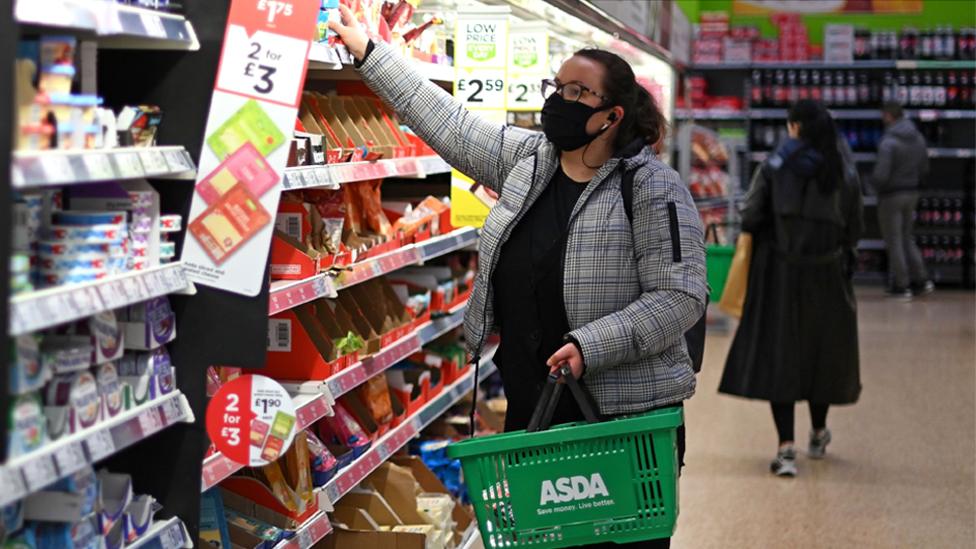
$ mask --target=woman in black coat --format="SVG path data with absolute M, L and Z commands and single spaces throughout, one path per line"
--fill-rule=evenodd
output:
M 821 459 L 832 436 L 825 426 L 829 404 L 854 404 L 861 392 L 855 294 L 851 283 L 857 242 L 863 228 L 861 195 L 856 171 L 849 159 L 849 150 L 839 137 L 831 114 L 818 102 L 800 101 L 788 112 L 789 139 L 757 170 L 742 211 L 742 229 L 753 234 L 754 245 L 743 315 L 733 342 L 719 389 L 722 393 L 770 401 L 780 443 L 776 458 L 771 464 L 771 471 L 778 476 L 796 476 L 794 441 L 794 402 L 808 400 L 813 422 L 808 454 L 811 459 Z

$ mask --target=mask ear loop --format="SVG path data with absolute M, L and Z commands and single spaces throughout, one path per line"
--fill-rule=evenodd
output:
M 595 138 L 586 145 L 581 156 L 581 161 L 587 168 L 595 170 L 600 168 L 603 165 L 591 166 L 585 162 L 585 156 L 590 145 L 598 138 L 617 120 L 617 116 L 615 112 L 611 112 L 608 117 L 608 121 L 600 128 Z

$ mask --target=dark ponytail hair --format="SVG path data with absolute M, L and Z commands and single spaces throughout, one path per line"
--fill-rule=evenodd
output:
M 651 146 L 655 145 L 665 136 L 667 123 L 656 102 L 647 90 L 637 82 L 634 71 L 624 59 L 613 53 L 598 49 L 585 49 L 577 51 L 574 55 L 592 60 L 601 64 L 605 69 L 605 77 L 603 83 L 604 94 L 611 100 L 605 107 L 620 106 L 624 109 L 624 117 L 620 124 L 614 146 L 615 150 L 620 150 L 638 139 Z
M 838 188 L 844 173 L 844 164 L 838 146 L 839 135 L 834 121 L 828 110 L 820 102 L 809 100 L 801 100 L 793 105 L 788 114 L 788 121 L 799 124 L 799 138 L 814 149 L 823 157 L 823 161 L 816 175 L 817 184 L 821 193 L 827 194 L 832 192 Z

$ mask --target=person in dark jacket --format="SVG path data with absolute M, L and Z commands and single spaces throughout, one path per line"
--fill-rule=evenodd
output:
M 935 284 L 929 279 L 921 253 L 914 238 L 914 216 L 919 198 L 918 190 L 921 181 L 929 170 L 929 161 L 925 139 L 912 121 L 904 118 L 902 107 L 896 103 L 888 103 L 883 106 L 882 117 L 886 130 L 879 144 L 878 156 L 872 176 L 879 198 L 878 213 L 881 232 L 885 242 L 888 257 L 890 285 L 887 292 L 889 296 L 909 299 L 914 296 L 932 293 Z
M 721 393 L 770 401 L 780 445 L 770 470 L 778 476 L 795 476 L 794 409 L 796 401 L 808 400 L 812 418 L 808 456 L 814 459 L 822 458 L 832 435 L 825 425 L 829 405 L 855 403 L 860 395 L 859 356 L 855 297 L 851 280 L 854 267 L 854 250 L 862 230 L 862 202 L 857 174 L 828 111 L 818 102 L 800 100 L 788 113 L 789 138 L 756 172 L 741 213 L 742 229 L 753 234 L 753 251 L 742 318 L 731 347 L 719 389 Z

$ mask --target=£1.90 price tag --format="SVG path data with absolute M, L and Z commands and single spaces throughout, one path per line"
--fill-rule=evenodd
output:
M 290 106 L 297 106 L 305 73 L 310 42 L 314 34 L 319 5 L 315 2 L 288 0 L 253 0 L 249 2 L 233 2 L 229 16 L 216 87 L 216 89 Z
M 252 466 L 261 466 L 278 459 L 289 447 L 294 437 L 296 414 L 292 398 L 279 383 L 267 377 L 258 375 L 245 375 L 223 385 L 211 400 L 207 408 L 206 421 L 207 432 L 219 451 L 234 462 Z
M 465 106 L 471 108 L 498 109 L 504 109 L 506 104 L 505 70 L 490 70 L 486 69 L 475 71 L 469 69 L 459 70 L 456 88 L 456 96 L 461 99 Z

